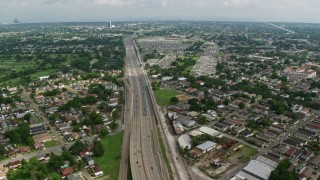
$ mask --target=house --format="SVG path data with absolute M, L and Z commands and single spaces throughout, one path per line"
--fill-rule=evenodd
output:
M 88 155 L 86 154 L 82 157 L 85 162 L 88 166 L 93 166 L 94 164 L 94 160 Z
M 78 173 L 75 173 L 68 175 L 66 179 L 69 180 L 80 180 L 81 178 L 79 174 Z
M 215 143 L 211 141 L 207 141 L 203 143 L 195 147 L 200 150 L 204 153 L 206 153 L 210 151 L 216 147 L 216 143 Z
M 10 158 L 13 157 L 17 155 L 17 151 L 15 149 L 11 148 L 8 150 L 7 156 Z
M 295 170 L 298 175 L 299 175 L 305 170 L 306 166 L 302 164 L 299 164 L 299 165 L 295 167 Z
M 116 90 L 117 90 L 118 86 L 116 84 L 112 83 L 109 83 L 104 85 L 105 89 Z
M 193 131 L 189 132 L 189 135 L 192 137 L 196 137 L 201 135 L 204 134 L 204 133 L 197 130 L 191 130 Z
M 173 124 L 174 129 L 176 134 L 179 135 L 183 133 L 184 131 L 184 129 L 181 123 L 176 121 L 174 121 Z
M 313 156 L 314 155 L 314 151 L 313 151 L 309 149 L 306 150 L 305 149 L 299 157 L 299 158 L 302 162 L 306 162 L 310 160 Z
M 72 134 L 71 134 L 74 140 L 75 139 L 76 140 L 77 138 L 78 140 L 80 136 L 79 135 L 77 132 L 72 132 Z
M 47 128 L 41 123 L 36 123 L 38 124 L 31 124 L 30 127 L 30 134 L 33 135 L 37 135 L 42 134 L 46 132 L 47 132 Z
M 103 172 L 99 166 L 95 165 L 91 167 L 91 169 L 95 177 L 98 177 L 103 176 L 104 173 Z
M 320 124 L 318 123 L 313 122 L 310 122 L 306 123 L 306 124 L 305 128 L 310 131 L 315 132 L 319 132 L 320 130 Z
M 266 141 L 261 140 L 255 137 L 251 137 L 248 139 L 256 145 L 261 147 L 265 147 L 266 145 Z
M 314 166 L 319 166 L 320 162 L 320 155 L 318 155 L 314 156 L 310 161 L 310 164 Z
M 253 136 L 253 132 L 248 131 L 250 130 L 246 130 L 242 132 L 239 134 L 246 138 L 252 137 Z
M 9 162 L 6 166 L 11 169 L 15 169 L 19 167 L 21 164 L 21 163 L 18 159 L 17 161 Z
M 33 136 L 33 141 L 34 139 L 35 145 L 34 143 L 35 148 L 39 148 L 39 144 L 40 144 L 47 141 L 51 141 L 52 139 L 52 137 L 47 133 L 43 133 L 45 134 L 41 134 Z
M 189 119 L 189 118 L 185 116 L 181 116 L 177 118 L 177 121 L 181 123 L 183 125 L 187 127 L 191 127 L 195 125 L 195 121 Z
M 89 156 L 93 155 L 93 154 L 91 150 L 92 149 L 87 149 L 85 150 L 80 152 L 79 155 L 81 157 L 83 157 L 85 155 L 89 155 Z
M 111 98 L 108 104 L 109 106 L 114 107 L 118 105 L 118 100 L 119 102 L 118 98 L 113 98 L 112 100 Z
M 61 177 L 66 177 L 74 173 L 74 169 L 71 167 L 66 167 L 68 168 L 64 168 L 60 169 L 60 174 L 63 176 Z
M 287 139 L 282 142 L 292 146 L 301 146 L 305 145 L 307 141 L 296 137 L 291 137 Z
M 28 146 L 24 146 L 19 148 L 19 152 L 23 154 L 26 153 L 30 152 L 30 147 Z
M 296 104 L 291 107 L 292 112 L 297 113 L 299 113 L 303 108 L 303 106 L 302 105 L 298 105 Z
M 239 134 L 245 131 L 246 129 L 246 127 L 244 126 L 238 126 L 240 127 L 236 127 L 235 130 L 236 133 Z
M 266 142 L 271 142 L 272 141 L 272 137 L 271 139 L 270 137 L 265 135 L 265 133 L 260 133 L 256 135 L 256 138 Z
M 296 152 L 296 148 L 295 147 L 291 147 L 283 154 L 286 156 L 292 158 L 292 155 Z
M 214 127 L 224 132 L 228 130 L 229 128 L 229 126 L 224 123 L 220 122 L 218 123 L 217 123 L 213 126 L 216 126 Z
M 39 161 L 42 161 L 49 160 L 50 156 L 49 154 L 38 154 L 37 156 Z

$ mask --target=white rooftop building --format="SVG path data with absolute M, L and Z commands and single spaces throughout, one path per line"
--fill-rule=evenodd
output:
M 204 134 L 204 133 L 197 130 L 191 130 L 193 131 L 189 132 L 189 135 L 193 137 L 199 136 L 203 134 Z
M 274 168 L 276 168 L 278 166 L 278 162 L 274 161 L 263 156 L 258 156 L 256 159 L 256 160 L 261 162 Z
M 203 126 L 199 128 L 199 131 L 214 137 L 216 137 L 222 134 L 218 131 L 208 127 L 204 126 Z
M 268 165 L 260 161 L 256 160 L 251 160 L 247 166 L 243 168 L 243 170 L 237 173 L 235 177 L 231 179 L 236 180 L 240 179 L 257 180 L 268 180 L 269 177 L 271 173 L 275 168 Z
M 211 141 L 207 141 L 195 147 L 197 148 L 203 152 L 204 153 L 208 152 L 215 148 L 216 147 L 216 143 L 215 143 Z
M 191 139 L 189 135 L 190 134 L 185 134 L 181 135 L 178 139 L 178 143 L 180 147 L 184 149 L 185 148 L 191 149 Z

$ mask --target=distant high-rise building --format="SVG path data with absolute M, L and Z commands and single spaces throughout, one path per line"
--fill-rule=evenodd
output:
M 13 22 L 15 24 L 19 24 L 20 22 L 16 17 Z
M 109 24 L 109 28 L 112 28 L 112 22 L 110 20 Z

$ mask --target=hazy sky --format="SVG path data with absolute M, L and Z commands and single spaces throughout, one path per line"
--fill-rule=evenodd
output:
M 320 0 L 0 0 L 0 22 L 12 22 L 15 17 L 24 22 L 41 22 L 64 21 L 87 21 L 132 20 L 171 20 L 176 19 L 199 20 L 228 20 L 251 21 L 284 21 L 307 22 L 316 22 L 320 23 Z

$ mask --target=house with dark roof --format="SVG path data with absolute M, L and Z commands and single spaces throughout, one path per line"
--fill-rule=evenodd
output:
M 94 164 L 94 160 L 88 155 L 86 154 L 82 157 L 85 162 L 88 166 L 93 166 Z
M 37 135 L 42 134 L 46 132 L 47 132 L 47 128 L 41 123 L 36 123 L 38 124 L 31 124 L 30 127 L 30 134 L 33 135 Z
M 304 150 L 300 156 L 299 155 L 299 159 L 303 162 L 306 162 L 310 160 L 314 155 L 314 151 L 310 150 L 311 149 L 308 149 Z
M 104 174 L 102 170 L 98 165 L 93 165 L 95 166 L 91 166 L 91 169 L 95 177 L 99 177 L 104 175 L 102 174 Z
M 60 174 L 63 176 L 61 177 L 66 177 L 74 173 L 74 169 L 72 167 L 68 167 L 66 168 L 60 169 Z
M 6 166 L 11 169 L 15 169 L 19 167 L 21 164 L 21 163 L 18 159 L 17 161 L 9 162 Z
M 311 159 L 309 163 L 314 166 L 319 166 L 320 162 L 320 155 L 317 155 L 315 156 Z

